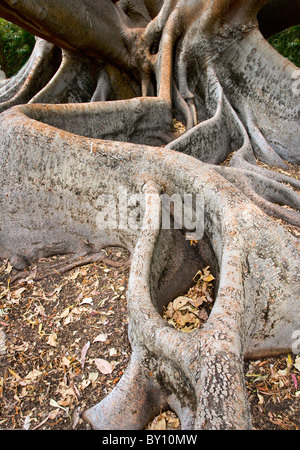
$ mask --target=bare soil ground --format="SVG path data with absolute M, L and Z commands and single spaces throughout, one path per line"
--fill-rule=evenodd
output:
M 129 255 L 121 248 L 107 249 L 107 258 L 121 262 L 118 268 L 104 263 L 93 263 L 72 269 L 63 274 L 55 274 L 35 281 L 36 274 L 43 274 L 48 266 L 65 257 L 54 257 L 42 260 L 28 269 L 22 278 L 11 283 L 14 273 L 9 263 L 3 260 L 0 266 L 0 429 L 61 430 L 84 430 L 89 428 L 80 415 L 82 411 L 98 402 L 114 388 L 127 366 L 131 351 L 127 335 L 128 322 L 126 296 L 129 268 L 126 264 Z M 300 356 L 292 354 L 245 363 L 245 376 L 252 412 L 254 430 L 300 430 Z M 163 412 L 148 425 L 147 429 L 172 430 L 181 429 L 175 413 Z

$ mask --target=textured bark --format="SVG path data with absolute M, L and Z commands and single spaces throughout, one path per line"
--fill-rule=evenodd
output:
M 293 88 L 295 66 L 276 53 L 265 40 L 258 28 L 266 25 L 266 12 L 276 14 L 280 1 L 235 0 L 97 1 L 85 0 L 75 7 L 72 1 L 26 1 L 0 0 L 0 15 L 39 35 L 34 52 L 26 67 L 0 86 L 1 111 L 0 122 L 1 183 L 0 258 L 7 258 L 19 271 L 38 258 L 60 253 L 70 254 L 70 264 L 87 255 L 97 255 L 107 245 L 122 245 L 130 251 L 132 263 L 128 290 L 129 334 L 132 350 L 131 362 L 117 386 L 102 402 L 83 414 L 95 429 L 140 429 L 161 409 L 169 407 L 179 415 L 183 429 L 251 429 L 251 420 L 243 373 L 243 359 L 291 352 L 293 331 L 299 328 L 300 311 L 299 286 L 299 241 L 269 215 L 280 218 L 295 226 L 300 224 L 299 180 L 285 173 L 287 162 L 299 164 L 299 100 Z M 209 264 L 216 278 L 216 290 L 213 309 L 207 321 L 200 329 L 188 334 L 172 329 L 162 318 L 163 307 L 190 287 L 196 272 Z M 162 228 L 160 194 L 196 195 L 204 209 L 204 235 L 192 246 L 186 236 L 188 229 Z M 117 195 L 120 186 L 125 187 L 129 195 L 143 193 L 145 201 L 142 207 L 143 226 L 139 229 L 117 227 L 108 229 L 99 219 L 101 194 Z M 187 131 L 178 138 L 171 127 L 174 115 L 185 123 Z M 258 160 L 281 169 L 275 172 L 257 165 Z M 294 1 L 288 5 L 296 15 L 300 2 Z M 222 164 L 234 152 L 229 165 Z

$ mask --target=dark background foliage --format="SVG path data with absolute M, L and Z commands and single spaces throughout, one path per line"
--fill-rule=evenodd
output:
M 300 25 L 297 25 L 281 32 L 269 38 L 269 43 L 280 53 L 291 61 L 297 66 L 300 67 Z
M 1 18 L 0 19 L 0 68 L 5 74 L 7 78 L 8 78 L 15 74 L 22 67 L 29 57 L 32 51 L 35 41 L 34 36 L 15 25 Z

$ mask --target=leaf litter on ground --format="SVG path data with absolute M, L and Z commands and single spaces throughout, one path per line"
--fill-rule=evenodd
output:
M 210 267 L 206 266 L 203 270 L 199 270 L 194 277 L 194 285 L 189 290 L 185 296 L 181 296 L 168 303 L 163 312 L 163 316 L 170 325 L 184 332 L 190 332 L 201 327 L 205 323 L 208 318 L 213 305 L 213 282 L 215 278 L 210 272 Z
M 36 270 L 32 267 L 28 269 L 28 275 L 12 284 L 13 269 L 7 261 L 0 261 L 0 429 L 52 429 L 87 429 L 87 425 L 81 418 L 81 412 L 102 399 L 113 389 L 126 369 L 131 351 L 127 336 L 128 318 L 126 300 L 126 293 L 129 271 L 128 266 L 116 268 L 100 263 L 94 263 L 75 268 L 66 273 L 54 275 L 39 281 L 33 281 L 29 274 Z M 293 355 L 276 357 L 245 363 L 245 376 L 254 425 L 255 429 L 300 429 L 300 423 L 300 357 Z M 194 321 L 183 325 L 186 331 L 191 331 L 203 323 L 205 316 L 201 319 L 200 310 L 204 308 L 208 316 L 213 304 L 213 279 L 208 267 L 195 275 L 194 285 L 184 298 L 176 301 L 173 309 L 183 315 L 188 313 L 193 315 Z M 180 429 L 179 419 L 173 411 L 164 411 L 148 424 L 147 429 Z M 108 249 L 107 254 L 119 260 L 127 260 L 128 256 L 123 249 Z M 48 258 L 49 264 L 61 257 Z

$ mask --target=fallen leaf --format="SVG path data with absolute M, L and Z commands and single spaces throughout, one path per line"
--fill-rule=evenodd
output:
M 86 355 L 88 350 L 90 347 L 90 341 L 88 341 L 84 346 L 82 349 L 81 354 L 81 364 L 82 368 L 84 368 Z
M 200 297 L 198 297 L 194 299 L 189 298 L 189 303 L 193 306 L 195 307 L 193 308 L 197 308 L 202 305 L 205 300 L 206 302 L 206 297 L 202 296 Z
M 67 409 L 57 403 L 54 399 L 50 399 L 50 405 L 56 408 L 58 408 L 62 409 L 66 412 L 68 413 Z
M 186 305 L 189 301 L 189 298 L 183 296 L 179 296 L 181 297 L 178 297 L 172 302 L 174 310 L 177 310 L 181 308 Z
M 164 416 L 165 415 L 161 415 L 154 419 L 154 420 L 151 426 L 151 430 L 166 430 L 167 428 L 166 420 Z
M 208 282 L 213 281 L 215 278 L 210 274 L 202 278 L 204 280 L 202 281 Z
M 197 314 L 200 320 L 204 321 L 204 322 L 208 319 L 208 315 L 205 309 L 203 308 L 201 308 L 198 312 Z
M 73 281 L 77 278 L 80 273 L 79 269 L 78 271 L 77 271 L 73 274 L 69 276 L 69 279 Z
M 63 356 L 62 360 L 62 364 L 67 367 L 69 367 L 70 363 L 70 361 L 67 357 Z
M 276 371 L 275 378 L 287 376 L 289 373 L 289 369 L 287 368 L 284 369 Z
M 259 402 L 257 402 L 261 405 L 265 404 L 264 403 L 264 399 L 263 396 L 257 393 L 257 398 L 258 396 Z
M 47 341 L 47 342 L 50 346 L 57 347 L 57 335 L 58 334 L 54 333 L 50 335 Z
M 91 384 L 91 380 L 89 379 L 84 379 L 81 384 L 80 386 L 82 390 L 83 390 Z
M 65 310 L 61 313 L 60 318 L 64 318 L 67 317 L 70 311 L 70 308 L 68 307 L 66 308 L 65 309 Z
M 87 304 L 92 305 L 93 303 L 93 299 L 90 297 L 86 298 L 84 298 L 80 303 L 80 305 Z
M 8 294 L 10 293 L 10 289 L 6 289 L 0 293 L 0 299 L 4 297 Z
M 13 267 L 8 261 L 7 266 L 5 270 L 5 273 L 9 273 L 7 274 L 11 273 L 11 272 L 13 268 Z
M 19 298 L 21 295 L 26 289 L 27 288 L 23 287 L 21 288 L 20 288 L 12 293 L 13 297 L 15 298 Z
M 73 321 L 72 316 L 70 313 L 65 319 L 64 321 L 64 325 L 67 325 Z
M 293 374 L 291 374 L 291 376 L 293 380 L 295 388 L 296 390 L 297 388 L 297 379 L 295 375 Z
M 167 308 L 164 313 L 164 317 L 168 319 L 171 319 L 173 317 L 174 311 L 172 304 L 172 302 L 170 302 L 167 307 Z
M 25 430 L 29 430 L 30 427 L 30 423 L 32 419 L 31 419 L 29 415 L 28 414 L 25 418 L 23 428 Z
M 180 426 L 180 423 L 179 418 L 175 417 L 170 417 L 170 415 L 167 419 L 167 423 L 169 427 L 176 429 Z
M 89 379 L 93 384 L 97 379 L 99 374 L 97 373 L 99 372 L 90 372 L 89 375 Z
M 58 407 L 57 409 L 56 409 L 49 413 L 49 415 L 41 422 L 33 428 L 31 429 L 34 430 L 40 427 L 41 426 L 49 420 L 49 419 L 54 420 L 57 416 L 60 410 Z
M 35 370 L 29 372 L 21 382 L 20 380 L 20 385 L 23 386 L 24 386 L 37 382 L 39 378 L 43 375 L 43 372 L 40 371 L 36 369 L 33 369 Z
M 98 370 L 103 374 L 108 374 L 112 373 L 113 369 L 113 367 L 111 363 L 110 362 L 100 358 L 96 358 L 94 361 L 96 365 Z
M 98 342 L 105 342 L 107 338 L 107 335 L 102 333 L 98 335 L 93 341 L 93 343 Z

